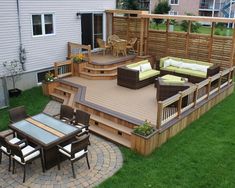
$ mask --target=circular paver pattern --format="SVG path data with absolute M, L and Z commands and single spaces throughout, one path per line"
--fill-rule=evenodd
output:
M 90 164 L 90 171 L 87 166 L 86 159 L 84 158 L 74 163 L 75 170 L 76 176 L 75 180 L 72 175 L 72 171 L 70 161 L 66 160 L 61 163 L 61 170 L 59 171 L 56 166 L 48 170 L 44 174 L 42 171 L 40 160 L 39 158 L 31 164 L 27 166 L 26 171 L 26 182 L 22 184 L 23 178 L 23 170 L 20 165 L 16 164 L 16 173 L 14 174 L 8 171 L 8 158 L 3 154 L 2 162 L 0 165 L 0 185 L 5 188 L 8 187 L 14 187 L 21 188 L 19 187 L 36 188 L 41 187 L 45 188 L 70 187 L 68 188 L 79 187 L 93 187 L 97 185 L 112 175 L 121 168 L 123 161 L 122 155 L 118 147 L 112 143 L 106 141 L 92 134 L 90 138 L 91 144 L 88 149 L 89 151 L 88 156 Z

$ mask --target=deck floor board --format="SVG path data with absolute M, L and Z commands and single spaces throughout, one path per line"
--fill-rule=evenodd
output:
M 129 116 L 143 121 L 146 120 L 150 121 L 152 124 L 156 124 L 157 118 L 157 106 L 156 93 L 156 89 L 153 84 L 143 88 L 136 90 L 134 90 L 123 87 L 117 85 L 117 80 L 88 80 L 83 78 L 77 77 L 68 77 L 70 78 L 65 78 L 65 80 L 73 83 L 82 85 L 86 87 L 86 93 L 85 97 L 86 101 L 88 101 L 101 106 L 105 107 L 109 109 Z

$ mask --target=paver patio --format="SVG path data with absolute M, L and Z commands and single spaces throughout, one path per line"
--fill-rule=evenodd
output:
M 72 176 L 72 171 L 70 162 L 68 160 L 61 163 L 61 170 L 59 171 L 56 166 L 48 170 L 44 173 L 42 172 L 40 160 L 37 160 L 27 167 L 26 181 L 23 185 L 22 181 L 23 175 L 23 170 L 20 165 L 16 164 L 16 173 L 8 172 L 8 159 L 4 154 L 2 161 L 0 171 L 0 185 L 4 187 L 30 187 L 34 188 L 41 187 L 82 187 L 93 187 L 97 185 L 112 175 L 121 168 L 123 161 L 122 155 L 119 149 L 116 145 L 94 135 L 91 135 L 90 139 L 91 143 L 88 149 L 89 153 L 88 155 L 90 163 L 91 169 L 89 170 L 86 163 L 85 158 L 74 163 L 77 178 L 75 180 Z M 58 112 L 59 107 L 60 103 L 52 101 L 46 107 L 44 112 L 48 113 L 52 115 Z

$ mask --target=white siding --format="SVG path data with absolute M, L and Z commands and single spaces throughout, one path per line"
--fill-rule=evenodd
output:
M 62 61 L 66 59 L 67 53 L 67 42 L 69 41 L 77 43 L 81 43 L 81 20 L 77 19 L 76 14 L 77 12 L 96 11 L 103 11 L 107 9 L 111 9 L 115 8 L 115 0 L 104 0 L 100 1 L 94 0 L 34 0 L 21 0 L 21 12 L 22 34 L 22 41 L 27 53 L 26 56 L 27 56 L 26 69 L 28 71 L 40 69 L 49 67 L 53 65 L 55 61 Z M 32 37 L 31 15 L 36 13 L 54 13 L 55 17 L 55 30 L 56 34 L 52 36 Z
M 3 61 L 7 61 L 15 59 L 19 59 L 18 53 L 19 51 L 19 39 L 18 26 L 17 15 L 16 0 L 1 0 L 0 3 L 0 77 L 3 72 L 3 68 L 2 63 Z

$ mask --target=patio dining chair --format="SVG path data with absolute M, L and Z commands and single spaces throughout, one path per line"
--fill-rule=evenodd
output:
M 65 146 L 58 145 L 58 153 L 57 158 L 58 162 L 58 170 L 60 170 L 60 156 L 62 155 L 66 157 L 66 158 L 70 160 L 72 168 L 73 176 L 75 179 L 76 177 L 74 168 L 74 164 L 73 163 L 80 159 L 84 157 L 86 157 L 86 161 L 89 169 L 90 169 L 90 166 L 88 158 L 88 145 L 90 144 L 89 140 L 89 136 L 91 135 L 86 135 L 82 137 L 81 137 L 77 140 Z
M 36 159 L 39 158 L 41 159 L 41 164 L 43 172 L 45 172 L 44 163 L 42 152 L 42 150 L 39 146 L 33 147 L 28 144 L 27 140 L 23 139 L 22 142 L 25 142 L 25 146 L 21 148 L 19 145 L 15 144 L 13 144 L 7 141 L 11 152 L 11 157 L 13 161 L 13 168 L 12 172 L 14 175 L 15 171 L 15 162 L 16 162 L 24 167 L 23 183 L 25 182 L 26 172 L 26 165 L 29 164 Z
M 10 123 L 14 123 L 22 120 L 27 118 L 28 117 L 30 116 L 26 113 L 26 110 L 24 106 L 18 106 L 20 107 L 16 107 L 9 110 L 9 113 Z
M 74 114 L 74 110 L 71 106 L 65 105 L 61 105 L 60 112 L 59 114 L 53 116 L 55 117 L 59 117 L 60 120 L 67 123 L 71 124 L 73 120 Z
M 84 111 L 80 110 L 77 109 L 75 113 L 75 117 L 73 122 L 73 126 L 74 125 L 82 130 L 83 131 L 76 136 L 81 136 L 85 134 L 88 134 L 89 132 L 89 128 L 90 114 Z
M 8 171 L 10 171 L 11 167 L 11 154 L 10 149 L 8 144 L 9 141 L 9 143 L 14 144 L 18 144 L 20 148 L 25 146 L 25 143 L 20 140 L 19 138 L 15 137 L 15 135 L 13 131 L 10 132 L 4 135 L 0 135 L 0 164 L 2 160 L 2 153 L 4 153 L 7 157 L 8 155 L 9 160 L 9 164 Z M 9 136 L 13 136 L 13 138 L 9 138 Z M 5 140 L 8 140 L 8 142 L 7 141 Z
M 111 50 L 111 45 L 106 45 L 105 41 L 101 40 L 103 39 L 97 38 L 97 42 L 100 50 L 101 49 L 103 51 L 103 55 L 107 54 L 106 53 L 106 50 Z
M 137 38 L 132 38 L 127 42 L 127 46 L 126 47 L 129 52 L 131 52 L 129 51 L 135 52 L 134 48 L 136 41 L 137 43 Z
M 128 55 L 126 53 L 127 41 L 125 40 L 119 40 L 121 41 L 117 41 L 113 43 L 113 55 L 115 56 L 119 56 L 120 53 L 124 56 Z

